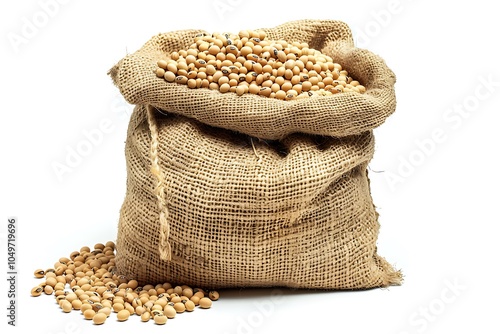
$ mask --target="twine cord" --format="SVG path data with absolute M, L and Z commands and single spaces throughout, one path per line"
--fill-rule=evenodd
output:
M 154 191 L 157 201 L 159 212 L 160 231 L 159 246 L 160 258 L 165 261 L 171 261 L 171 246 L 169 242 L 170 226 L 168 220 L 168 211 L 167 202 L 165 196 L 165 178 L 160 168 L 158 155 L 159 139 L 158 129 L 154 115 L 155 111 L 153 107 L 149 106 L 147 108 L 147 118 L 151 135 L 151 146 L 150 150 L 151 172 L 155 177 L 157 181 Z

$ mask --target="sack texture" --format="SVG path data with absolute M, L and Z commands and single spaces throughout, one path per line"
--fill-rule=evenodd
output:
M 269 39 L 306 42 L 309 46 L 329 55 L 367 88 L 366 94 L 346 93 L 292 101 L 284 101 L 248 94 L 242 96 L 205 89 L 193 89 L 157 78 L 154 72 L 157 61 L 174 51 L 188 47 L 199 30 L 185 30 L 154 35 L 142 48 L 120 60 L 109 72 L 115 84 L 128 102 L 136 106 L 130 120 L 126 142 L 127 188 L 119 219 L 116 262 L 117 273 L 135 279 L 144 284 L 169 282 L 211 288 L 258 287 L 273 286 L 322 289 L 362 289 L 401 284 L 402 274 L 377 254 L 378 216 L 371 196 L 367 167 L 374 154 L 373 130 L 395 111 L 394 74 L 380 57 L 367 50 L 355 48 L 349 27 L 344 22 L 327 20 L 301 20 L 289 22 L 273 28 L 264 28 Z

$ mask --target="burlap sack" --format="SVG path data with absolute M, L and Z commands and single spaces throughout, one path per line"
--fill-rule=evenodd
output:
M 154 76 L 156 62 L 171 52 L 188 47 L 199 30 L 177 31 L 155 35 L 139 50 L 121 59 L 109 72 L 114 82 L 128 102 L 136 106 L 130 121 L 126 140 L 127 188 L 119 219 L 116 263 L 117 273 L 136 279 L 143 284 L 167 282 L 212 288 L 251 287 L 268 287 L 272 286 L 325 289 L 362 289 L 400 284 L 403 276 L 377 253 L 378 217 L 371 195 L 367 167 L 374 154 L 373 130 L 395 111 L 394 74 L 379 56 L 354 46 L 350 29 L 344 22 L 325 20 L 300 20 L 265 29 L 269 39 L 306 42 L 313 48 L 329 55 L 367 88 L 366 94 L 346 93 L 294 101 L 285 101 L 248 94 L 242 96 L 205 89 L 190 89 L 183 85 L 168 83 Z

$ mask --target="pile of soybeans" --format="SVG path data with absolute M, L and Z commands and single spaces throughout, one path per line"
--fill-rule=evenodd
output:
M 307 43 L 295 42 L 289 43 L 283 40 L 268 40 L 264 31 L 242 30 L 237 35 L 226 33 L 214 33 L 210 35 L 203 33 L 196 35 L 192 44 L 187 49 L 171 53 L 157 62 L 156 75 L 170 83 L 184 84 L 191 88 L 206 88 L 220 91 L 221 93 L 232 92 L 240 96 L 247 93 L 283 100 L 292 100 L 317 96 L 326 96 L 344 92 L 364 93 L 367 89 L 357 81 L 350 77 L 348 72 L 344 69 L 329 56 L 309 47 Z
M 194 288 L 184 285 L 173 286 L 169 283 L 139 286 L 138 281 L 115 274 L 115 244 L 111 240 L 105 244 L 97 243 L 92 251 L 87 245 L 76 251 L 72 252 L 68 257 L 62 257 L 54 264 L 53 268 L 35 270 L 34 274 L 37 279 L 45 279 L 31 290 L 31 295 L 37 297 L 43 294 L 54 295 L 56 300 L 62 311 L 68 313 L 74 311 L 81 312 L 83 319 L 92 320 L 95 325 L 103 324 L 114 312 L 117 321 L 127 321 L 131 315 L 138 315 L 143 322 L 152 320 L 159 325 L 165 324 L 168 319 L 173 319 L 178 313 L 193 312 L 197 307 L 208 310 L 212 305 L 212 301 L 219 300 L 219 293 L 215 291 L 205 291 L 200 288 Z

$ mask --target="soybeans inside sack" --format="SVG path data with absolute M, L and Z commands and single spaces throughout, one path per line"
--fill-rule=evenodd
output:
M 218 90 L 222 93 L 231 92 L 240 96 L 247 93 L 283 100 L 292 100 L 317 96 L 326 96 L 344 92 L 364 93 L 366 89 L 345 70 L 329 56 L 309 47 L 308 43 L 296 41 L 290 43 L 284 40 L 275 41 L 267 39 L 264 31 L 242 30 L 237 35 L 227 33 L 199 34 L 195 37 L 192 45 L 187 49 L 172 52 L 169 57 L 157 62 L 158 67 L 155 72 L 158 77 L 163 78 L 170 83 L 184 84 L 191 88 L 208 88 L 214 90 Z

